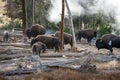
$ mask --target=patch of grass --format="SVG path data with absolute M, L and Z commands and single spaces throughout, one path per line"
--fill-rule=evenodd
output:
M 88 73 L 90 72 L 86 73 L 82 73 L 80 72 L 67 69 L 62 69 L 58 68 L 60 69 L 55 69 L 49 72 L 44 72 L 28 76 L 23 80 L 120 80 L 120 73 L 102 73 L 104 72 L 100 73 Z

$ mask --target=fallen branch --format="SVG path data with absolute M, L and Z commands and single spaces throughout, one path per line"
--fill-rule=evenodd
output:
M 16 58 L 27 56 L 30 56 L 32 54 L 28 54 L 24 53 L 26 54 L 18 54 L 8 55 L 6 54 L 0 55 L 0 60 L 6 60 Z
M 13 75 L 20 74 L 18 75 L 23 74 L 28 74 L 37 72 L 37 69 L 27 69 L 19 68 L 13 71 L 7 72 L 5 72 L 4 75 Z
M 0 57 L 1 60 L 8 60 L 8 59 L 19 58 L 19 57 L 29 56 L 33 54 L 30 52 L 31 51 L 26 49 L 26 50 L 22 50 L 22 49 L 19 50 L 16 52 L 16 49 L 14 53 L 13 51 L 11 52 L 9 51 L 9 53 L 8 54 L 6 53 L 6 54 L 1 54 Z M 53 58 L 54 57 L 55 58 L 55 57 L 63 57 L 63 58 L 80 57 L 83 56 L 89 53 L 50 53 L 50 54 L 45 54 L 45 53 L 43 53 L 40 55 L 41 58 L 47 57 L 46 58 L 48 57 L 48 58 Z M 23 51 L 24 52 L 24 51 L 28 51 L 30 54 L 26 54 L 26 53 L 19 53 L 19 51 Z M 11 53 L 11 54 L 10 53 Z M 9 54 L 9 55 L 8 55 Z
M 30 47 L 30 44 L 20 43 L 0 43 L 0 46 L 11 46 L 20 47 L 27 48 L 25 47 Z

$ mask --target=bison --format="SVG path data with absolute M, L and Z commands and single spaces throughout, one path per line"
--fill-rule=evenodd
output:
M 46 45 L 44 43 L 40 42 L 37 42 L 32 45 L 32 49 L 33 55 L 38 54 L 39 54 L 39 57 L 42 50 L 43 54 L 44 53 L 46 49 Z
M 8 42 L 10 35 L 9 31 L 4 31 L 3 36 L 3 41 Z
M 107 34 L 105 35 L 104 35 L 100 38 L 96 40 L 96 48 L 97 46 L 98 50 L 104 48 L 109 50 L 112 55 L 113 49 L 112 50 L 113 47 L 120 48 L 120 36 L 115 35 L 111 34 Z
M 64 32 L 64 44 L 70 44 L 71 48 L 73 45 L 72 35 Z M 56 37 L 60 38 L 60 31 L 55 31 L 57 32 L 53 35 Z
M 97 36 L 97 32 L 94 30 L 90 29 L 87 29 L 83 30 L 77 31 L 79 32 L 75 35 L 77 35 L 77 42 L 79 40 L 80 42 L 82 37 L 88 40 L 86 41 L 89 43 L 91 43 L 91 40 L 95 37 Z
M 59 52 L 60 41 L 59 40 L 57 37 L 55 37 L 44 35 L 39 35 L 31 40 L 31 45 L 35 44 L 34 43 L 39 41 L 45 44 L 46 44 L 47 48 L 51 48 L 49 49 L 53 48 L 51 49 L 55 48 L 55 52 L 58 51 Z
M 33 24 L 31 28 L 26 30 L 26 34 L 29 39 L 32 37 L 36 37 L 37 35 L 41 35 L 45 34 L 46 30 L 44 26 L 43 28 L 43 26 L 38 24 L 34 24 L 34 26 Z

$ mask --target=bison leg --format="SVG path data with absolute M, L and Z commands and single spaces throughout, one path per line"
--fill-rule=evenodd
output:
M 109 51 L 108 55 L 113 55 L 113 50 L 111 45 L 109 46 L 108 47 Z
M 33 51 L 33 55 L 37 54 L 35 53 L 37 52 Z
M 46 49 L 45 47 L 42 52 L 45 53 Z
M 114 54 L 110 51 L 108 51 L 108 55 L 112 55 Z
M 78 43 L 79 42 L 81 42 L 81 38 L 83 37 L 79 36 L 77 38 Z
M 71 49 L 73 46 L 73 42 L 70 43 Z
M 57 52 L 58 51 L 59 53 L 59 46 L 57 45 L 55 45 L 55 52 Z
M 45 46 L 47 45 L 42 45 L 42 52 L 44 53 L 45 52 L 47 47 Z
M 40 52 L 39 50 L 39 58 L 40 56 L 41 50 Z
M 89 45 L 91 45 L 91 41 L 92 39 L 91 38 L 87 38 L 87 43 L 88 41 Z
M 108 44 L 108 48 L 110 52 L 109 51 L 109 55 L 113 55 L 112 51 L 113 53 L 112 45 L 112 41 L 110 40 Z

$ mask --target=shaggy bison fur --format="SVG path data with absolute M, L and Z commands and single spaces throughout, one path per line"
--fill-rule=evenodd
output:
M 71 48 L 73 45 L 72 35 L 64 32 L 64 44 L 70 44 Z M 60 38 L 60 31 L 55 31 L 57 32 L 53 35 L 56 37 Z
M 37 42 L 32 45 L 32 49 L 33 55 L 38 54 L 39 54 L 39 57 L 42 50 L 43 54 L 44 53 L 46 49 L 46 45 L 44 43 L 40 42 Z
M 45 44 L 46 44 L 47 48 L 51 49 L 55 48 L 55 52 L 58 51 L 59 53 L 60 42 L 58 38 L 56 37 L 49 36 L 45 35 L 38 35 L 38 36 L 31 40 L 31 45 L 35 44 L 34 43 L 39 41 Z
M 96 40 L 96 48 L 97 46 L 98 50 L 104 48 L 110 50 L 111 54 L 113 51 L 112 47 L 113 49 L 113 47 L 120 48 L 120 36 L 115 35 L 111 34 L 105 34 L 107 35 L 103 35 L 101 38 Z
M 46 30 L 43 26 L 38 24 L 34 24 L 34 26 L 33 24 L 31 28 L 26 30 L 26 34 L 29 39 L 32 37 L 36 37 L 37 35 L 41 35 L 45 34 Z
M 91 43 L 91 40 L 95 37 L 97 36 L 97 32 L 95 30 L 89 29 L 84 29 L 86 30 L 82 30 L 78 31 L 77 36 L 77 41 L 81 41 L 81 38 L 83 38 L 87 39 L 87 42 L 90 43 Z

